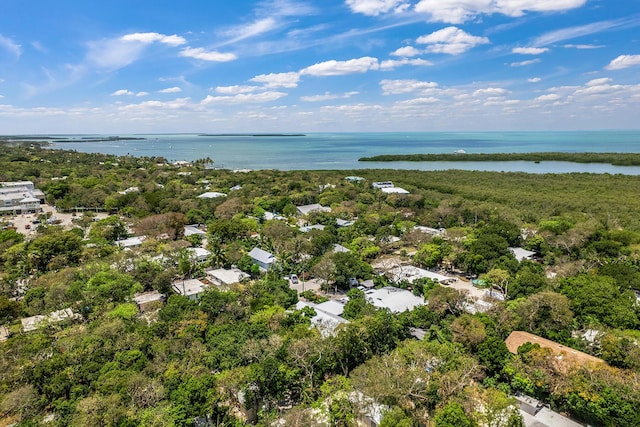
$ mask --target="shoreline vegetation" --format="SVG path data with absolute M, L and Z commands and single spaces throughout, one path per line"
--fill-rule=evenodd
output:
M 593 163 L 610 164 L 616 166 L 636 166 L 640 165 L 640 153 L 600 153 L 590 152 L 580 153 L 550 152 L 531 152 L 529 153 L 454 153 L 432 154 L 390 154 L 359 158 L 358 161 L 363 162 L 390 162 L 399 161 L 422 162 L 440 162 L 444 161 L 471 162 L 510 161 L 531 161 L 535 162 L 550 161 L 558 161 L 578 163 Z
M 52 144 L 50 143 L 66 143 L 89 142 L 103 142 L 126 141 L 146 140 L 148 138 L 140 137 L 103 136 L 91 137 L 67 138 L 61 138 L 53 136 L 24 136 L 18 135 L 16 136 L 10 135 L 0 136 L 0 144 L 24 145 L 25 144 L 36 144 L 40 146 L 47 146 Z

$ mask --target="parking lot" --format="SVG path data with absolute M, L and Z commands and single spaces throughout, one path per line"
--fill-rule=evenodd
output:
M 38 218 L 42 214 L 51 213 L 51 217 L 55 218 L 60 221 L 58 224 L 65 228 L 71 228 L 73 225 L 73 221 L 74 215 L 70 213 L 58 213 L 53 206 L 47 205 L 42 205 L 43 212 L 36 214 L 21 214 L 7 217 L 6 220 L 10 221 L 16 227 L 17 231 L 27 236 L 34 234 L 39 224 L 35 224 L 32 222 Z M 96 218 L 101 219 L 109 216 L 105 213 L 97 213 Z

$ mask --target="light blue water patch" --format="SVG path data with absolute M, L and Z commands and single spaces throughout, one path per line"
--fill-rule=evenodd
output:
M 163 157 L 170 161 L 181 160 L 194 160 L 207 157 L 213 158 L 216 167 L 231 168 L 295 170 L 346 169 L 381 169 L 443 170 L 450 169 L 503 171 L 535 173 L 559 173 L 580 172 L 640 175 L 640 167 L 630 167 L 595 164 L 580 164 L 565 162 L 359 162 L 358 158 L 386 154 L 452 153 L 461 149 L 468 153 L 578 152 L 610 152 L 633 153 L 640 152 L 640 131 L 615 131 L 577 132 L 440 132 L 418 133 L 312 133 L 301 136 L 203 136 L 195 134 L 119 135 L 123 137 L 132 136 L 145 139 L 141 140 L 95 141 L 78 141 L 84 137 L 93 137 L 97 135 L 65 135 L 59 137 L 73 139 L 79 142 L 54 143 L 55 148 L 71 149 L 83 152 L 98 152 L 106 154 Z

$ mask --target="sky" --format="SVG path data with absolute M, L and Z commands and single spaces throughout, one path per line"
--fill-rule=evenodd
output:
M 3 0 L 0 11 L 0 134 L 92 133 L 269 132 L 459 131 L 640 129 L 640 0 L 359 0 L 171 1 Z

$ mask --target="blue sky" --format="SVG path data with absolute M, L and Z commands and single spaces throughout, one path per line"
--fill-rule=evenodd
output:
M 640 129 L 640 3 L 636 0 L 364 0 L 168 1 L 4 0 L 0 17 L 0 133 L 76 133 L 372 131 Z

